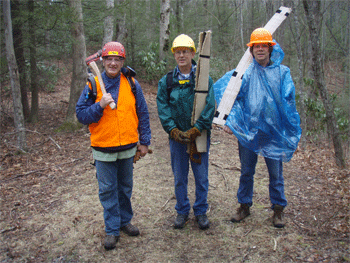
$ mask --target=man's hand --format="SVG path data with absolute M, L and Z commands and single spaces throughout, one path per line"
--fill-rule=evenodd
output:
M 99 105 L 103 108 L 106 108 L 107 106 L 108 105 L 113 102 L 114 102 L 114 100 L 111 95 L 110 93 L 106 93 L 108 94 L 103 94 L 103 95 L 99 103 L 101 104 Z
M 190 143 L 190 138 L 186 136 L 185 137 L 185 133 L 181 131 L 177 128 L 173 128 L 175 129 L 172 129 L 170 133 L 170 137 L 174 139 L 175 141 L 179 143 L 186 144 Z
M 197 138 L 195 137 L 197 137 L 201 135 L 201 132 L 195 127 L 194 127 L 190 129 L 184 133 L 184 137 L 189 138 L 191 143 L 192 142 Z
M 133 163 L 135 163 L 143 157 L 148 153 L 152 153 L 154 152 L 150 149 L 148 149 L 148 146 L 144 145 L 137 145 L 137 150 L 133 160 Z
M 136 149 L 140 152 L 140 156 L 143 157 L 149 152 L 148 147 L 149 146 L 143 145 L 138 145 L 137 148 L 139 149 Z

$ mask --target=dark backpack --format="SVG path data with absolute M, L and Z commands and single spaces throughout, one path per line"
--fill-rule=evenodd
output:
M 173 77 L 174 71 L 169 71 L 166 76 L 167 93 L 168 97 L 168 102 L 170 99 L 170 95 L 172 91 L 172 89 L 178 84 L 174 82 L 173 81 Z
M 121 70 L 121 73 L 126 77 L 128 81 L 132 91 L 136 99 L 136 88 L 134 80 L 133 81 L 132 77 L 136 76 L 136 72 L 130 67 L 128 65 L 125 69 L 124 66 Z M 88 95 L 94 99 L 92 100 L 96 100 L 97 94 L 97 87 L 96 83 L 95 78 L 93 75 L 89 75 L 88 79 L 87 79 L 89 83 L 90 82 L 92 89 L 91 94 Z

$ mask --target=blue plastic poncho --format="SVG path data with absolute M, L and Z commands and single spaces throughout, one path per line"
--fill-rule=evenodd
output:
M 243 146 L 265 157 L 288 162 L 291 158 L 296 149 L 301 136 L 300 119 L 295 103 L 295 89 L 290 72 L 289 68 L 281 64 L 284 57 L 284 53 L 280 46 L 276 44 L 273 49 L 271 57 L 272 62 L 268 67 L 263 67 L 254 59 L 244 74 L 240 90 L 232 109 L 226 121 L 226 125 L 231 129 L 241 144 Z M 214 92 L 218 106 L 225 90 L 234 70 L 228 72 L 214 84 Z

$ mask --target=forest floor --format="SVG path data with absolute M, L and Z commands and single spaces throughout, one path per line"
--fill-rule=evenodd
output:
M 139 227 L 141 235 L 137 237 L 130 237 L 122 233 L 116 249 L 107 252 L 103 247 L 104 233 L 103 211 L 98 198 L 98 187 L 89 142 L 89 133 L 86 127 L 74 132 L 57 132 L 58 127 L 64 122 L 70 87 L 61 84 L 54 93 L 40 94 L 40 123 L 26 124 L 29 153 L 15 155 L 15 137 L 10 122 L 1 136 L 0 153 L 0 262 L 217 262 L 350 262 L 349 221 L 349 187 L 350 175 L 349 170 L 341 170 L 336 167 L 331 146 L 322 140 L 307 144 L 303 149 L 299 148 L 290 162 L 284 164 L 285 191 L 288 203 L 285 213 L 287 223 L 284 229 L 277 229 L 272 226 L 268 187 L 268 175 L 263 158 L 259 158 L 255 177 L 254 202 L 250 216 L 241 223 L 231 223 L 230 218 L 238 206 L 236 196 L 240 172 L 236 137 L 224 133 L 220 127 L 214 125 L 210 151 L 209 194 L 208 199 L 209 205 L 208 216 L 212 224 L 208 230 L 199 230 L 192 211 L 189 222 L 182 231 L 173 229 L 173 221 L 176 215 L 174 190 L 167 136 L 159 122 L 156 105 L 156 87 L 142 83 L 150 114 L 153 154 L 149 154 L 134 165 L 134 187 L 132 201 L 134 212 L 132 223 Z M 192 172 L 189 177 L 189 195 L 192 205 L 194 200 L 194 182 Z

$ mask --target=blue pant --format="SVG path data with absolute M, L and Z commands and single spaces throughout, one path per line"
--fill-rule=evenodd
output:
M 244 204 L 252 205 L 254 177 L 256 164 L 257 164 L 258 156 L 256 153 L 244 147 L 239 143 L 239 154 L 241 165 L 241 171 L 240 182 L 238 191 L 237 195 L 239 203 Z M 276 160 L 265 157 L 265 162 L 267 166 L 270 180 L 269 186 L 269 190 L 270 200 L 272 204 L 272 209 L 275 205 L 279 205 L 284 207 L 287 206 L 287 201 L 285 197 L 284 190 L 283 166 L 281 160 Z
M 133 214 L 130 198 L 131 198 L 133 185 L 133 157 L 126 159 L 119 159 L 114 162 L 108 162 L 96 161 L 97 178 L 99 186 L 99 198 L 104 210 L 105 231 L 107 235 L 114 235 L 119 236 L 119 232 L 120 228 L 126 225 L 131 221 Z
M 195 216 L 205 214 L 208 208 L 207 198 L 208 192 L 209 183 L 208 176 L 208 164 L 209 154 L 210 138 L 208 135 L 207 148 L 207 152 L 201 154 L 201 164 L 193 163 L 195 162 L 190 161 L 190 157 L 187 151 L 187 145 L 179 143 L 171 139 L 169 141 L 171 156 L 171 162 L 172 170 L 174 175 L 175 193 L 176 198 L 177 202 L 175 208 L 178 214 L 189 214 L 191 208 L 187 193 L 188 185 L 189 163 L 191 163 L 191 165 L 195 180 L 195 193 L 196 199 L 193 208 Z

